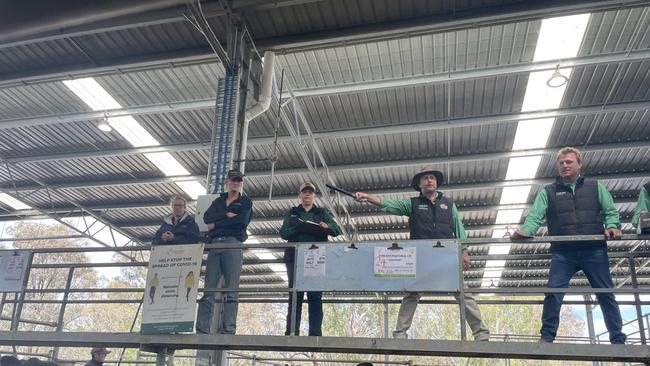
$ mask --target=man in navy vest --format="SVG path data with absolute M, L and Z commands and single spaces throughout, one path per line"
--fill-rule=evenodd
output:
M 583 242 L 553 242 L 550 249 L 552 256 L 548 284 L 548 288 L 567 288 L 571 279 L 576 272 L 582 270 L 593 288 L 614 288 L 609 269 L 606 238 L 621 238 L 619 215 L 611 195 L 604 186 L 595 180 L 585 179 L 581 174 L 582 162 L 580 153 L 576 148 L 566 147 L 558 152 L 556 160 L 559 175 L 554 183 L 547 185 L 539 192 L 529 213 L 522 227 L 516 230 L 511 238 L 516 239 L 526 235 L 534 235 L 546 219 L 549 235 L 553 236 L 572 235 L 605 235 L 602 240 Z M 559 324 L 560 312 L 564 294 L 560 293 L 546 293 L 544 301 L 540 341 L 550 343 L 554 342 Z M 619 307 L 612 293 L 600 293 L 596 295 L 601 307 L 612 344 L 625 344 L 626 336 L 622 331 L 622 320 Z
M 441 239 L 452 238 L 465 239 L 467 236 L 454 202 L 436 189 L 443 183 L 443 174 L 439 171 L 429 168 L 424 168 L 413 177 L 411 184 L 414 189 L 420 192 L 419 196 L 404 200 L 392 200 L 361 192 L 355 194 L 357 201 L 364 202 L 369 202 L 380 207 L 382 211 L 409 217 L 410 239 Z M 396 327 L 393 333 L 394 338 L 407 338 L 406 332 L 410 327 L 421 293 L 409 293 L 403 298 L 399 312 Z M 480 311 L 477 303 L 471 296 L 465 295 L 465 308 L 467 321 L 470 326 L 475 340 L 480 341 L 489 341 L 489 331 L 482 321 Z M 463 246 L 462 259 L 463 271 L 470 268 L 470 258 L 467 250 L 467 246 Z

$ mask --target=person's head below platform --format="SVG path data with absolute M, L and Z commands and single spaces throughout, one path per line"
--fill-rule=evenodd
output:
M 107 355 L 111 353 L 112 352 L 108 350 L 104 347 L 95 347 L 91 349 L 91 355 L 93 359 L 99 362 L 104 362 L 104 359 L 105 361 Z
M 360 363 L 356 366 L 373 366 L 373 364 L 369 362 L 363 362 L 361 363 Z

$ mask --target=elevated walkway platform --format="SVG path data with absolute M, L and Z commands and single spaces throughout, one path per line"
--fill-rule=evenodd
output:
M 0 345 L 16 346 L 31 345 L 61 347 L 106 347 L 141 348 L 164 354 L 174 350 L 189 349 L 261 351 L 379 354 L 442 357 L 454 357 L 516 359 L 563 360 L 627 362 L 650 364 L 650 348 L 646 345 L 602 345 L 580 344 L 557 344 L 514 342 L 485 342 L 442 340 L 404 340 L 373 338 L 268 336 L 248 335 L 144 335 L 133 333 L 41 332 L 6 332 L 0 332 Z

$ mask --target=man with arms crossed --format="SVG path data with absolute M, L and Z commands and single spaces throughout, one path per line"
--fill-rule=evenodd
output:
M 227 191 L 214 200 L 204 215 L 204 221 L 208 227 L 211 243 L 226 244 L 232 245 L 233 249 L 213 249 L 209 251 L 206 265 L 205 282 L 205 289 L 216 289 L 223 274 L 225 288 L 235 289 L 239 287 L 241 269 L 243 260 L 241 244 L 247 239 L 246 229 L 252 217 L 252 201 L 246 196 L 241 194 L 243 186 L 243 174 L 237 170 L 230 170 L 227 174 L 226 186 Z M 210 334 L 215 301 L 215 291 L 205 291 L 203 296 L 199 301 L 199 306 L 196 327 L 197 333 Z M 225 298 L 219 332 L 223 334 L 235 334 L 238 305 L 238 292 L 227 292 Z

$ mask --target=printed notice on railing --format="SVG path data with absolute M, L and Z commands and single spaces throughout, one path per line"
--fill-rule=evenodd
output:
M 417 259 L 416 254 L 416 248 L 412 247 L 395 249 L 384 247 L 374 247 L 374 277 L 391 278 L 416 278 L 416 263 Z
M 310 248 L 305 252 L 304 261 L 304 277 L 325 277 L 326 273 L 326 253 L 325 248 Z
M 21 292 L 25 276 L 29 254 L 27 251 L 6 251 L 1 253 L 0 254 L 0 292 Z
M 143 313 L 141 330 L 142 334 L 162 334 L 184 332 L 193 332 L 194 318 L 203 249 L 203 244 L 188 244 L 186 245 L 168 245 L 152 246 L 143 301 Z

